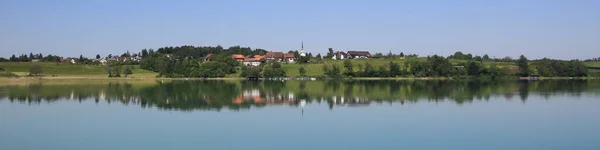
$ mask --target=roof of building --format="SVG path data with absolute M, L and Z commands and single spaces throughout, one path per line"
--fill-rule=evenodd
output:
M 348 54 L 350 55 L 357 56 L 355 55 L 362 56 L 370 56 L 371 54 L 367 51 L 348 51 Z
M 258 60 L 261 60 L 265 58 L 265 56 L 263 55 L 254 55 L 254 58 Z
M 268 52 L 265 54 L 265 58 L 283 58 L 284 56 L 283 52 Z
M 213 54 L 208 54 L 204 57 L 206 58 L 210 58 L 212 55 Z
M 262 59 L 254 58 L 244 58 L 244 60 L 242 61 L 247 62 L 252 62 L 259 61 Z
M 232 58 L 237 59 L 243 59 L 246 57 L 244 55 L 238 54 L 234 54 L 233 53 Z
M 293 58 L 294 57 L 294 53 L 286 53 L 285 55 L 284 53 L 284 58 Z

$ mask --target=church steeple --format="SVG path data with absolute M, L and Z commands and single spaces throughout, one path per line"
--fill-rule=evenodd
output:
M 300 56 L 305 57 L 306 55 L 304 51 L 303 41 L 302 40 L 301 45 Z

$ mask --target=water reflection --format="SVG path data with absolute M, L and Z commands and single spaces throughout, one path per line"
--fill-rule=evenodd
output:
M 469 103 L 478 100 L 488 100 L 492 97 L 498 97 L 508 100 L 512 100 L 516 97 L 525 103 L 533 95 L 547 99 L 555 95 L 566 95 L 576 97 L 586 94 L 590 94 L 596 96 L 600 95 L 600 85 L 597 80 L 563 80 L 525 81 L 379 81 L 372 81 L 249 81 L 182 81 L 160 82 L 148 84 L 111 82 L 107 83 L 86 83 L 62 85 L 40 83 L 23 86 L 0 86 L 0 100 L 33 104 L 46 102 L 50 103 L 61 100 L 81 101 L 88 100 L 93 100 L 98 103 L 102 101 L 109 103 L 117 102 L 126 105 L 132 105 L 170 110 L 220 110 L 224 108 L 234 110 L 248 109 L 252 107 L 261 107 L 277 105 L 287 105 L 297 107 L 306 103 L 327 103 L 330 109 L 337 107 L 353 107 L 368 106 L 373 103 L 406 103 L 429 102 L 451 101 L 457 104 Z

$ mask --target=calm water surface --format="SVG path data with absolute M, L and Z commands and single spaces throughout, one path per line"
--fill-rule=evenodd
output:
M 46 149 L 53 150 L 76 149 L 98 150 L 115 149 L 343 149 L 458 149 L 504 150 L 509 149 L 540 150 L 600 150 L 600 81 L 555 80 L 529 82 L 510 81 L 498 82 L 468 81 L 314 81 L 258 82 L 236 81 L 181 81 L 159 82 L 83 82 L 75 84 L 45 83 L 0 86 L 0 150 L 10 150 Z

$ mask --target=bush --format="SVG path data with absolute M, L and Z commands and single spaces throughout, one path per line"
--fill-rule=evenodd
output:
M 263 72 L 263 76 L 268 78 L 273 77 L 286 77 L 286 75 L 283 69 L 279 68 L 265 68 Z
M 199 70 L 198 76 L 196 77 L 202 77 L 206 78 L 213 77 L 224 77 L 226 73 L 229 73 L 226 71 L 230 71 L 232 69 L 227 64 L 220 62 L 216 62 L 210 61 L 212 62 L 209 62 L 201 64 L 198 70 Z
M 241 72 L 240 77 L 253 78 L 257 78 L 261 77 L 260 74 L 261 71 L 259 67 L 243 67 Z
M 37 76 L 43 73 L 42 70 L 41 66 L 39 64 L 35 64 L 33 65 L 32 65 L 29 71 L 29 75 L 32 76 L 32 75 Z
M 0 72 L 0 77 L 19 77 L 19 76 L 10 72 Z
M 303 77 L 306 76 L 306 71 L 304 67 L 300 67 L 299 70 L 300 77 L 301 76 Z
M 128 66 L 127 66 L 124 72 L 125 76 L 126 77 L 131 74 L 132 74 L 132 71 L 130 67 Z

